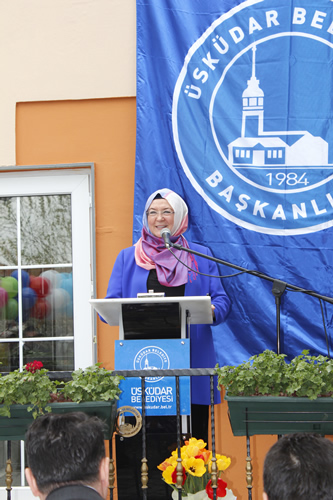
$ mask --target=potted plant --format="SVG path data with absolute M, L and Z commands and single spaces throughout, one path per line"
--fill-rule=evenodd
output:
M 213 489 L 211 485 L 211 476 L 212 452 L 206 449 L 206 444 L 203 440 L 192 437 L 181 448 L 180 452 L 183 478 L 181 490 L 182 499 L 191 500 L 204 500 L 213 499 Z M 162 479 L 173 489 L 172 496 L 172 500 L 178 500 L 179 495 L 177 485 L 177 461 L 178 455 L 177 450 L 172 452 L 171 456 L 159 465 L 158 469 L 162 471 Z M 223 481 L 221 476 L 224 470 L 229 467 L 231 462 L 230 458 L 216 453 L 216 460 L 218 479 L 216 494 L 217 500 L 224 498 L 224 500 L 237 500 L 231 490 L 227 488 L 227 483 Z
M 98 416 L 106 422 L 106 429 L 105 434 L 107 440 L 111 437 L 116 416 L 116 401 L 120 392 L 119 383 L 123 377 L 113 375 L 111 371 L 105 369 L 98 363 L 84 370 L 80 369 L 72 372 L 71 380 L 63 382 L 49 379 L 48 372 L 40 361 L 34 361 L 25 365 L 22 371 L 16 370 L 0 377 L 0 439 L 23 439 L 27 428 L 32 420 L 45 412 L 62 413 L 73 411 L 83 411 L 89 414 Z
M 323 434 L 333 434 L 333 360 L 323 356 L 310 356 L 308 351 L 304 351 L 298 356 L 287 362 L 285 354 L 277 354 L 269 349 L 251 358 L 237 366 L 230 366 L 216 367 L 219 386 L 225 388 L 231 424 L 234 435 L 275 434 L 284 434 L 294 432 L 317 432 Z

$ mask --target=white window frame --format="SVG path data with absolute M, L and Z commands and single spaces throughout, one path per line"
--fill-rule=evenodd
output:
M 74 369 L 85 368 L 97 362 L 96 338 L 94 334 L 96 330 L 96 317 L 89 302 L 95 295 L 95 240 L 93 236 L 95 232 L 93 195 L 94 191 L 94 170 L 92 164 L 82 165 L 75 165 L 28 166 L 22 167 L 10 172 L 0 168 L 0 197 L 11 196 L 26 196 L 70 194 L 72 199 L 72 251 L 73 273 L 73 310 L 74 332 Z
M 97 362 L 96 327 L 96 315 L 89 302 L 90 298 L 95 298 L 96 282 L 94 187 L 94 164 L 83 164 L 9 167 L 0 168 L 0 197 L 11 196 L 57 195 L 70 194 L 72 201 L 72 236 L 73 292 L 74 348 L 74 369 L 85 368 Z M 13 486 L 11 492 L 11 500 L 30 500 L 34 498 L 29 487 Z M 24 484 L 24 444 L 21 440 L 21 484 Z M 8 494 L 4 486 L 0 491 L 0 500 L 6 500 Z

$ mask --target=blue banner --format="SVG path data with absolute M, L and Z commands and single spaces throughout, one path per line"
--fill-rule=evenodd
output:
M 190 348 L 189 339 L 159 339 L 155 340 L 127 340 L 115 341 L 115 370 L 147 370 L 180 369 L 190 368 Z M 166 415 L 177 415 L 176 392 L 176 377 L 146 377 L 145 382 L 145 408 L 147 416 Z M 118 401 L 118 407 L 131 406 L 142 412 L 142 391 L 140 378 L 127 378 L 119 384 L 122 391 Z M 190 415 L 190 377 L 179 377 L 180 415 Z
M 208 246 L 216 257 L 246 269 L 258 271 L 270 277 L 333 298 L 332 268 L 333 264 L 333 173 L 332 66 L 329 62 L 333 57 L 333 3 L 325 0 L 295 2 L 288 0 L 250 0 L 243 2 L 231 0 L 137 0 L 137 142 L 133 241 L 140 237 L 143 208 L 147 197 L 158 188 L 168 187 L 181 195 L 189 205 L 190 225 L 185 238 Z M 281 313 L 279 317 L 272 282 L 246 273 L 240 274 L 225 265 L 220 265 L 224 286 L 232 302 L 232 309 L 225 323 L 212 329 L 219 364 L 235 364 L 268 348 L 276 351 L 278 318 L 281 325 L 281 351 L 292 357 L 307 349 L 313 354 L 326 354 L 332 350 L 333 305 L 301 292 L 286 289 L 281 298 Z

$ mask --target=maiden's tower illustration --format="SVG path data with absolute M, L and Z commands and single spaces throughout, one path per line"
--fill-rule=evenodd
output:
M 228 159 L 235 168 L 267 168 L 304 166 L 318 168 L 329 165 L 328 160 L 328 144 L 325 140 L 306 131 L 264 131 L 264 106 L 265 98 L 263 90 L 259 86 L 260 82 L 256 76 L 256 45 L 252 49 L 252 74 L 242 95 L 242 117 L 241 136 L 228 145 Z

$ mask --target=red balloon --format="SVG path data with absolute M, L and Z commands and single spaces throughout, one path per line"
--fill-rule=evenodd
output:
M 30 276 L 30 288 L 34 290 L 36 293 L 38 297 L 45 297 L 49 292 L 51 287 L 50 286 L 50 282 L 47 278 Z
M 30 313 L 31 316 L 37 319 L 42 319 L 46 317 L 50 311 L 51 308 L 49 303 L 48 302 L 48 301 L 43 298 L 38 298 L 36 303 L 32 309 Z

